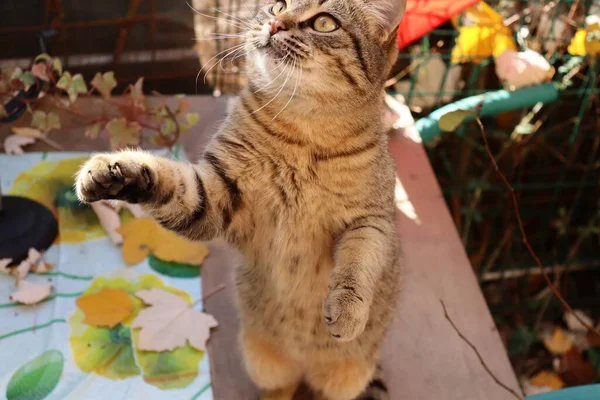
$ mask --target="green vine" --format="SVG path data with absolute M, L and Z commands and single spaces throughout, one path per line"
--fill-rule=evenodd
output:
M 199 114 L 190 112 L 190 103 L 182 96 L 177 96 L 177 107 L 171 107 L 163 101 L 151 105 L 143 91 L 144 80 L 140 77 L 135 84 L 129 85 L 121 95 L 113 97 L 113 92 L 117 85 L 117 81 L 113 72 L 97 73 L 90 82 L 86 82 L 81 74 L 72 75 L 69 71 L 64 71 L 60 59 L 42 54 L 36 57 L 30 70 L 23 71 L 19 68 L 0 69 L 0 120 L 10 117 L 5 105 L 11 102 L 19 102 L 31 116 L 31 126 L 12 128 L 16 135 L 32 137 L 54 144 L 47 136 L 50 132 L 61 129 L 62 123 L 60 115 L 66 112 L 72 119 L 85 128 L 85 135 L 90 138 L 104 137 L 108 139 L 113 150 L 131 146 L 135 147 L 143 143 L 162 147 L 173 148 L 181 136 L 199 121 Z M 94 114 L 94 110 L 82 112 L 76 101 L 83 97 L 97 97 L 106 105 L 100 114 Z M 43 102 L 50 105 L 50 109 L 40 110 L 39 105 Z M 15 96 L 15 93 L 33 93 L 38 96 Z

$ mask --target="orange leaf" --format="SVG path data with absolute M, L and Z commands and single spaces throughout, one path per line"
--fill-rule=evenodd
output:
M 574 342 L 574 335 L 564 331 L 557 327 L 551 337 L 544 337 L 543 341 L 547 349 L 552 353 L 556 355 L 563 355 L 567 353 L 573 346 Z
M 565 384 L 562 380 L 559 375 L 553 372 L 547 371 L 541 371 L 530 379 L 530 383 L 536 386 L 545 386 L 553 389 L 554 390 L 558 390 L 564 388 Z
M 77 299 L 76 303 L 79 308 L 84 312 L 85 316 L 84 323 L 98 327 L 108 327 L 112 328 L 129 317 L 133 311 L 133 302 L 126 292 L 121 289 L 115 289 L 105 288 L 94 294 L 83 296 Z

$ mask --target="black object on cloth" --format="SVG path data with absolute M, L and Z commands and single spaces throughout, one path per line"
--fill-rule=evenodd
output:
M 13 260 L 12 264 L 17 264 L 25 259 L 30 248 L 34 248 L 40 252 L 48 249 L 54 241 L 58 233 L 58 223 L 52 212 L 41 204 L 28 198 L 12 196 L 3 196 L 1 200 L 0 219 L 0 259 L 9 258 Z

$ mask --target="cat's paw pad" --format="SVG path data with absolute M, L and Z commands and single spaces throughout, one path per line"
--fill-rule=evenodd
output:
M 76 180 L 76 192 L 81 202 L 88 203 L 108 199 L 124 200 L 133 203 L 137 203 L 148 198 L 154 179 L 152 172 L 147 166 L 129 157 L 118 154 L 112 155 L 97 155 L 91 158 L 78 172 Z
M 324 312 L 325 322 L 332 337 L 341 342 L 351 341 L 360 335 L 364 330 L 369 317 L 369 307 L 365 304 L 364 300 L 353 287 L 339 287 L 330 291 L 324 305 Z

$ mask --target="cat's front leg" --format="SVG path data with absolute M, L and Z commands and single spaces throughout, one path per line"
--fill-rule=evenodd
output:
M 215 179 L 213 174 L 199 166 L 170 160 L 141 151 L 124 151 L 115 153 L 99 154 L 94 156 L 83 165 L 76 177 L 76 192 L 82 202 L 89 203 L 107 199 L 115 199 L 140 204 L 144 211 L 168 229 L 194 240 L 208 240 L 220 233 L 220 214 L 218 205 L 225 202 L 211 201 L 210 196 L 216 197 L 222 191 L 221 184 Z
M 329 286 L 329 292 L 324 304 L 324 317 L 330 333 L 337 340 L 343 342 L 351 341 L 363 333 L 369 319 L 370 310 L 378 284 L 381 284 L 382 269 L 392 267 L 395 257 L 395 232 L 393 223 L 382 217 L 356 217 L 356 222 L 349 225 L 338 241 L 335 250 L 335 267 L 330 277 Z

